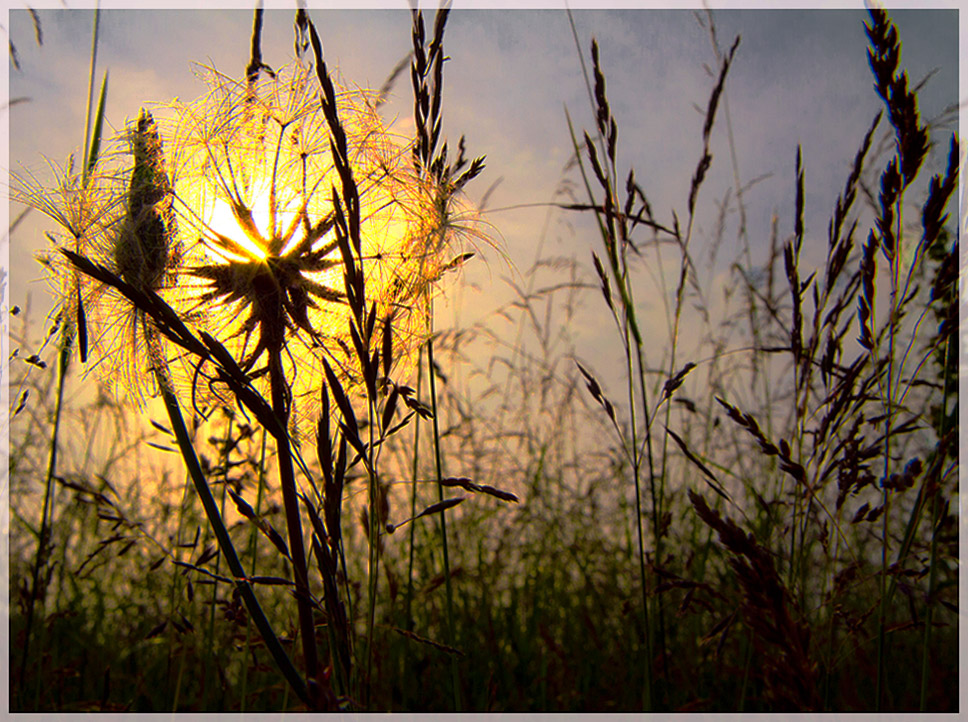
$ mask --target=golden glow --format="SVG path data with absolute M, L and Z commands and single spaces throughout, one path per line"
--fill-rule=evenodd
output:
M 285 293 L 286 361 L 294 406 L 311 411 L 318 402 L 322 358 L 338 371 L 347 390 L 362 384 L 362 372 L 350 339 L 342 254 L 334 239 L 334 192 L 346 213 L 341 180 L 334 169 L 328 125 L 319 100 L 318 80 L 312 69 L 295 62 L 253 87 L 210 69 L 205 71 L 212 90 L 190 105 L 175 104 L 176 191 L 182 228 L 192 239 L 184 261 L 191 278 L 186 284 L 186 309 L 238 358 L 257 363 L 263 331 L 280 320 L 266 289 L 274 284 Z M 365 90 L 338 90 L 337 101 L 359 203 L 359 260 L 365 280 L 366 305 L 375 308 L 378 325 L 390 321 L 393 331 L 393 373 L 404 375 L 428 331 L 426 298 L 450 259 L 448 245 L 464 234 L 441 213 L 436 200 L 441 190 L 413 170 L 408 146 L 389 135 Z
M 268 255 L 266 249 L 249 237 L 229 203 L 221 198 L 216 198 L 213 204 L 212 210 L 206 225 L 214 232 L 232 240 L 248 254 L 248 258 L 233 258 L 231 253 L 226 249 L 211 248 L 220 255 L 224 255 L 226 260 L 265 260 Z M 261 201 L 252 212 L 253 220 L 265 239 L 265 231 L 269 225 L 269 204 L 267 196 L 260 196 Z

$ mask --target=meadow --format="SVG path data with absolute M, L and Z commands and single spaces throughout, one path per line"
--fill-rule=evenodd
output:
M 786 198 L 771 229 L 743 229 L 723 280 L 726 214 L 742 215 L 753 181 L 716 196 L 706 184 L 712 163 L 730 163 L 730 148 L 715 145 L 742 39 L 718 36 L 713 13 L 696 14 L 714 50 L 689 182 L 673 209 L 652 207 L 645 172 L 630 167 L 607 77 L 623 60 L 575 31 L 593 123 L 584 128 L 565 111 L 573 152 L 562 191 L 547 206 L 588 236 L 584 255 L 523 268 L 514 299 L 493 316 L 464 327 L 443 325 L 433 307 L 459 291 L 464 268 L 502 255 L 500 221 L 467 197 L 494 172 L 448 121 L 445 81 L 463 49 L 447 45 L 448 9 L 409 15 L 412 51 L 379 91 L 360 89 L 331 72 L 311 9 L 293 12 L 293 59 L 262 57 L 262 9 L 254 11 L 251 36 L 232 38 L 252 55 L 236 75 L 203 67 L 206 94 L 140 113 L 114 138 L 103 122 L 108 83 L 92 69 L 81 149 L 46 175 L 15 171 L 10 182 L 11 214 L 44 214 L 54 227 L 40 261 L 57 301 L 57 314 L 40 320 L 23 304 L 9 313 L 9 703 L 11 712 L 547 711 L 958 712 L 958 172 L 961 156 L 951 117 L 925 121 L 917 106 L 923 84 L 905 73 L 900 38 L 888 12 L 871 8 L 865 22 L 871 85 L 883 105 L 847 159 L 821 249 L 807 247 L 804 213 L 811 159 L 791 146 L 792 174 L 768 179 Z M 611 339 L 592 363 L 574 350 L 578 308 L 592 308 Z M 404 138 L 386 128 L 379 112 L 389 88 L 410 95 L 414 133 Z M 645 306 L 662 309 L 664 338 L 646 329 Z M 703 206 L 717 208 L 724 221 L 711 229 L 696 220 Z M 769 235 L 768 255 L 754 257 L 752 234 Z

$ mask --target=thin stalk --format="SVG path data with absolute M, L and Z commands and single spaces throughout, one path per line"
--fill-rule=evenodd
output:
M 217 646 L 214 642 L 215 638 L 215 614 L 217 607 L 217 596 L 219 581 L 218 577 L 220 569 L 221 555 L 215 558 L 215 576 L 212 580 L 211 601 L 208 623 L 206 627 L 206 657 L 207 665 L 206 674 L 212 671 L 214 677 L 214 669 L 218 662 L 217 657 Z M 226 493 L 228 481 L 228 453 L 226 452 L 222 460 L 224 465 L 222 492 L 220 502 L 220 513 L 224 519 L 225 509 Z M 230 416 L 226 428 L 224 449 L 228 449 L 233 421 Z M 203 710 L 207 696 L 207 686 L 203 691 Z
M 614 316 L 620 332 L 625 355 L 630 411 L 630 422 L 632 435 L 630 460 L 632 464 L 636 501 L 636 525 L 638 537 L 640 583 L 642 591 L 642 604 L 646 650 L 645 681 L 643 688 L 643 707 L 647 710 L 652 710 L 653 694 L 653 684 L 651 664 L 652 648 L 650 617 L 648 607 L 648 590 L 645 570 L 644 535 L 642 528 L 641 495 L 639 448 L 635 410 L 634 385 L 631 353 L 632 335 L 631 325 L 636 322 L 631 287 L 624 256 L 619 257 L 610 250 L 608 231 L 597 210 L 595 215 L 615 280 L 619 290 L 624 313 L 621 319 Z M 581 153 L 567 109 L 566 117 L 580 172 L 589 198 L 594 206 L 594 196 L 581 159 Z M 658 526 L 654 491 L 655 483 L 651 438 L 646 418 L 646 444 L 649 454 L 655 534 L 658 540 Z M 643 397 L 645 393 L 644 375 L 642 371 L 641 348 L 636 338 L 636 344 Z M 627 446 L 629 442 L 623 438 L 622 443 Z M 648 415 L 647 404 L 644 413 Z
M 221 516 L 218 507 L 205 478 L 193 446 L 176 397 L 168 384 L 158 375 L 161 392 L 181 453 L 219 545 L 249 611 L 271 655 L 292 689 L 302 701 L 308 705 L 310 701 L 306 685 L 293 665 L 272 628 L 261 607 L 249 582 Z
M 932 500 L 932 509 L 931 513 L 932 527 L 929 568 L 929 579 L 922 659 L 920 701 L 919 710 L 924 713 L 927 709 L 927 698 L 929 667 L 929 655 L 934 606 L 934 596 L 937 578 L 937 561 L 938 531 L 940 523 L 938 504 L 940 493 L 940 488 L 936 488 Z M 948 431 L 945 424 L 948 414 L 948 398 L 950 393 L 948 367 L 953 350 L 952 346 L 953 336 L 949 336 L 946 343 L 945 354 L 942 369 L 944 380 L 941 414 L 941 437 L 945 438 Z M 943 463 L 938 465 L 940 475 Z M 944 452 L 939 449 L 940 454 Z
M 412 616 L 412 604 L 414 589 L 414 581 L 413 574 L 415 555 L 415 524 L 410 524 L 409 539 L 408 577 L 405 610 L 405 629 L 413 632 L 414 624 Z M 419 464 L 420 414 L 416 414 L 414 420 L 414 429 L 412 475 L 412 488 L 410 518 L 414 518 L 416 514 L 417 502 L 417 480 L 419 472 Z M 421 347 L 418 351 L 417 367 L 416 398 L 421 397 L 423 351 Z M 404 696 L 404 708 L 406 710 L 410 685 L 403 684 Z M 405 673 L 409 672 L 406 665 L 404 669 Z
M 53 480 L 56 473 L 57 451 L 65 381 L 69 369 L 74 337 L 74 331 L 71 319 L 61 318 L 61 340 L 57 370 L 57 395 L 54 412 L 54 418 L 45 484 L 45 493 L 38 550 L 32 574 L 31 593 L 28 602 L 26 626 L 18 684 L 18 694 L 22 705 L 25 669 L 29 653 L 40 567 L 46 556 L 54 510 L 53 503 Z M 99 22 L 99 5 L 95 5 L 94 13 L 84 147 L 84 165 L 81 178 L 86 182 L 93 156 L 89 158 L 90 138 Z M 42 676 L 38 674 L 38 685 Z
M 413 628 L 412 611 L 413 583 L 413 573 L 415 546 L 415 524 L 410 524 L 409 545 L 408 580 L 406 603 L 406 629 L 411 632 Z M 416 514 L 417 496 L 417 480 L 419 472 L 419 448 L 420 414 L 416 414 L 414 420 L 414 429 L 412 475 L 413 482 L 411 500 L 410 518 L 414 518 Z M 420 399 L 422 382 L 422 367 L 423 351 L 421 347 L 418 351 L 416 390 L 416 398 Z
M 646 456 L 649 468 L 650 493 L 652 504 L 652 516 L 655 560 L 662 560 L 661 521 L 663 511 L 665 479 L 664 474 L 660 479 L 658 494 L 656 492 L 656 479 L 651 428 L 653 418 L 649 417 L 648 392 L 646 382 L 642 344 L 636 341 L 636 356 L 642 407 L 645 415 L 644 431 Z M 663 676 L 668 683 L 668 670 L 666 660 L 666 643 L 663 606 L 658 600 L 656 605 L 657 629 L 659 637 L 659 647 L 663 664 Z M 640 572 L 644 571 L 644 555 L 642 564 L 643 568 Z M 631 288 L 629 292 L 631 298 Z
M 879 582 L 880 601 L 878 619 L 877 671 L 875 712 L 881 711 L 884 682 L 886 647 L 886 619 L 888 600 L 887 587 L 888 565 L 888 543 L 889 491 L 885 483 L 889 475 L 890 463 L 891 433 L 894 416 L 894 361 L 896 329 L 895 321 L 898 311 L 898 291 L 901 260 L 902 216 L 902 202 L 900 197 L 896 202 L 896 225 L 895 232 L 896 244 L 891 262 L 891 294 L 890 313 L 888 319 L 888 345 L 886 403 L 884 451 L 884 466 L 881 483 L 883 511 L 881 515 L 882 539 L 881 557 L 882 567 Z
M 827 605 L 828 627 L 826 659 L 824 663 L 822 707 L 820 711 L 828 711 L 830 704 L 832 669 L 835 663 L 835 649 L 836 613 L 834 607 L 834 601 Z M 841 539 L 840 535 L 836 535 L 834 541 L 834 549 L 830 559 L 835 560 L 839 559 Z M 822 599 L 832 592 L 826 587 L 830 581 L 830 574 L 824 574 L 824 588 L 822 592 Z
M 930 551 L 928 596 L 924 622 L 925 626 L 922 656 L 920 701 L 919 708 L 921 712 L 927 711 L 927 702 L 929 667 L 929 655 L 934 606 L 934 596 L 937 578 L 937 563 L 938 531 L 941 522 L 938 501 L 940 491 L 936 490 L 933 496 L 931 516 L 932 524 L 932 535 Z
M 261 514 L 264 488 L 266 449 L 266 435 L 263 429 L 260 456 L 257 497 L 255 511 L 257 515 Z M 251 560 L 250 565 L 251 571 L 254 576 L 257 569 L 257 545 L 258 533 L 254 525 L 251 529 L 248 554 Z M 249 665 L 243 664 L 242 672 L 240 712 L 245 711 Z M 246 617 L 246 660 L 250 652 L 249 634 L 251 626 L 251 616 Z
M 648 590 L 645 563 L 644 536 L 642 517 L 640 466 L 639 450 L 631 341 L 628 323 L 628 315 L 626 311 L 623 331 L 624 335 L 626 370 L 628 381 L 628 394 L 631 435 L 630 441 L 632 456 L 633 475 L 635 494 L 635 510 L 639 568 L 642 602 L 645 649 L 645 683 L 643 687 L 643 707 L 645 711 L 653 711 L 652 638 L 648 600 Z M 658 527 L 654 534 L 658 538 Z M 624 280 L 628 283 L 627 274 Z
M 427 342 L 428 367 L 431 395 L 431 405 L 433 412 L 433 426 L 435 461 L 438 481 L 438 501 L 443 501 L 444 497 L 443 486 L 440 482 L 443 478 L 442 462 L 441 457 L 437 398 L 435 378 L 435 365 L 433 349 L 433 337 Z M 446 512 L 442 511 L 439 515 L 447 605 L 448 642 L 452 647 L 455 643 L 454 632 L 453 601 L 450 573 L 446 519 Z M 458 713 L 461 709 L 459 678 L 456 659 L 451 654 L 451 664 L 453 687 L 454 711 Z M 432 319 L 432 306 L 430 311 Z
M 175 536 L 176 541 L 181 542 L 186 503 L 190 493 L 190 478 L 186 476 L 182 498 L 179 505 L 178 520 Z M 182 675 L 184 667 L 185 648 L 183 644 L 179 662 L 179 668 L 176 679 L 174 694 L 168 695 L 172 700 L 171 711 L 176 713 L 180 692 Z M 173 613 L 176 608 L 176 595 L 180 590 L 179 580 L 182 576 L 172 573 L 169 598 L 169 604 Z M 174 648 L 174 636 L 169 633 L 168 665 L 166 682 L 169 689 L 171 684 L 171 671 Z
M 747 639 L 747 644 L 746 648 L 747 652 L 744 667 L 743 677 L 737 711 L 741 713 L 745 711 L 745 705 L 752 663 L 753 651 L 753 643 L 750 635 Z
M 298 504 L 293 463 L 288 435 L 284 432 L 276 439 L 279 470 L 288 530 L 290 551 L 295 579 L 297 608 L 303 647 L 306 677 L 309 685 L 315 684 L 318 668 L 318 662 L 313 615 L 310 598 L 307 567 Z M 281 347 L 277 345 L 269 351 L 268 361 L 273 411 L 284 430 L 288 429 L 288 403 L 286 398 L 287 388 L 282 366 Z M 314 706 L 315 699 L 309 705 Z
M 18 692 L 21 696 L 21 707 L 23 702 L 23 688 L 31 638 L 36 598 L 37 600 L 40 569 L 47 556 L 54 510 L 53 497 L 53 482 L 56 470 L 58 443 L 65 381 L 69 370 L 73 341 L 73 334 L 70 324 L 62 320 L 62 335 L 57 370 L 57 392 L 46 476 L 44 500 L 38 549 L 32 572 L 31 592 L 28 603 L 25 638 L 21 658 L 19 675 Z M 37 693 L 39 697 L 39 686 L 43 675 L 37 674 L 38 688 Z M 35 699 L 35 710 L 40 699 Z
M 95 158 L 88 153 L 91 146 L 91 112 L 93 104 L 95 73 L 99 25 L 99 1 L 95 7 L 93 23 L 91 55 L 89 74 L 89 82 L 84 147 L 84 154 L 82 174 L 82 180 L 86 181 Z
M 378 520 L 380 503 L 379 498 L 379 482 L 374 463 L 374 428 L 375 424 L 371 422 L 368 426 L 369 432 L 368 458 L 366 463 L 368 478 L 368 538 L 369 542 L 368 571 L 367 649 L 366 688 L 365 704 L 368 708 L 372 687 L 372 665 L 374 641 L 375 615 L 378 587 L 380 530 Z M 369 419 L 377 419 L 374 400 L 368 398 Z

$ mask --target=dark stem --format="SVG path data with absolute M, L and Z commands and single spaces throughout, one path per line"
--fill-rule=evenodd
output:
M 187 468 L 219 544 L 220 549 L 226 560 L 250 614 L 274 660 L 296 694 L 301 700 L 309 704 L 309 696 L 305 685 L 298 675 L 259 604 L 251 584 L 246 579 L 246 575 L 221 516 L 218 506 L 207 484 L 196 455 L 176 397 L 171 389 L 163 381 L 163 376 L 158 374 L 159 384 L 173 430 Z
M 276 438 L 281 490 L 282 490 L 288 530 L 290 551 L 294 572 L 298 613 L 304 652 L 306 673 L 311 696 L 318 670 L 318 662 L 313 614 L 310 599 L 307 568 L 298 504 L 293 463 L 288 435 L 284 433 Z M 269 351 L 268 360 L 273 411 L 284 430 L 288 428 L 289 409 L 286 397 L 286 384 L 282 367 L 281 348 L 277 346 Z
M 440 435 L 438 423 L 439 411 L 437 399 L 435 378 L 436 370 L 433 349 L 433 337 L 427 343 L 428 369 L 430 383 L 435 458 L 438 483 L 438 499 L 442 502 L 444 498 L 443 491 L 443 486 L 440 482 L 443 478 L 440 444 Z M 449 559 L 447 529 L 445 512 L 439 513 L 442 544 L 443 560 L 447 610 L 447 627 L 449 644 L 456 645 L 453 608 L 453 597 Z M 459 679 L 456 658 L 451 654 L 451 666 L 455 712 L 461 712 L 461 705 Z
M 62 329 L 62 342 L 58 360 L 57 395 L 45 487 L 45 493 L 37 555 L 32 574 L 32 581 L 28 600 L 26 628 L 19 675 L 19 686 L 18 693 L 23 704 L 25 673 L 27 663 L 41 566 L 46 558 L 52 531 L 47 519 L 53 517 L 53 482 L 56 471 L 58 440 L 65 379 L 67 375 L 73 343 L 73 336 L 69 326 L 65 324 Z

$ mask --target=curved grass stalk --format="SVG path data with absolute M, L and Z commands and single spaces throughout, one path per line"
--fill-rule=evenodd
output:
M 276 664 L 300 700 L 309 705 L 310 700 L 306 685 L 289 658 L 261 608 L 236 552 L 217 505 L 202 471 L 181 412 L 179 402 L 169 385 L 160 378 L 161 374 L 157 373 L 162 397 L 182 456 L 216 538 L 247 608 Z

